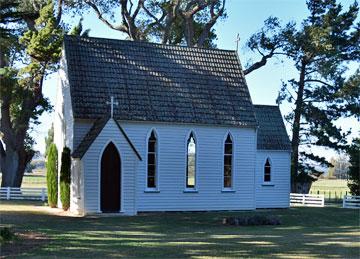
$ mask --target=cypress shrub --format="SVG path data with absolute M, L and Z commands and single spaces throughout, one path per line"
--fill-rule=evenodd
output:
M 56 207 L 57 201 L 58 190 L 57 177 L 57 160 L 58 154 L 56 146 L 53 142 L 50 146 L 46 164 L 47 172 L 46 178 L 47 182 L 48 196 L 48 200 L 49 206 L 53 208 Z
M 62 154 L 61 160 L 60 179 L 60 198 L 62 205 L 64 211 L 68 210 L 70 206 L 70 182 L 71 168 L 71 164 L 70 149 L 66 147 L 64 147 Z

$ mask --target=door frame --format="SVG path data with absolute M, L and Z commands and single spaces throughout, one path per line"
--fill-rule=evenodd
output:
M 109 139 L 102 148 L 99 155 L 98 160 L 98 207 L 97 212 L 99 213 L 103 213 L 101 210 L 101 162 L 103 154 L 107 146 L 112 142 L 115 146 L 119 155 L 120 161 L 120 209 L 119 213 L 123 213 L 124 211 L 124 200 L 123 196 L 124 192 L 123 191 L 123 186 L 124 180 L 123 182 L 124 176 L 123 178 L 124 173 L 123 168 L 123 162 L 119 146 L 114 139 Z

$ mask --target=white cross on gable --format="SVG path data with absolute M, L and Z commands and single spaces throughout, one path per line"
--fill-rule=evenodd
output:
M 236 41 L 236 52 L 238 52 L 238 46 L 240 41 L 240 37 L 238 32 L 237 37 L 235 43 Z
M 115 105 L 119 105 L 119 103 L 114 101 L 114 97 L 112 95 L 110 98 L 110 102 L 107 101 L 106 104 L 111 105 L 111 118 L 113 118 L 114 106 Z

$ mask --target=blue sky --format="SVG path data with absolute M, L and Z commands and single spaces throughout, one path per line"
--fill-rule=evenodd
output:
M 301 0 L 228 0 L 226 3 L 226 8 L 228 15 L 228 19 L 218 22 L 215 27 L 218 36 L 217 45 L 220 49 L 236 49 L 236 35 L 239 33 L 241 41 L 240 41 L 238 54 L 243 66 L 251 59 L 257 60 L 254 54 L 244 47 L 246 41 L 249 37 L 263 26 L 263 21 L 270 16 L 275 16 L 281 19 L 285 23 L 291 20 L 300 23 L 308 14 L 305 1 Z M 281 63 L 280 60 L 274 59 L 269 62 L 266 66 L 249 74 L 246 78 L 252 99 L 255 104 L 274 104 L 281 84 L 281 80 L 287 80 L 297 75 L 289 62 Z M 85 15 L 83 23 L 84 29 L 91 28 L 90 36 L 121 39 L 125 39 L 125 35 L 111 30 L 99 21 L 91 11 Z M 41 124 L 35 128 L 32 134 L 35 138 L 37 143 L 35 148 L 41 152 L 44 150 L 44 139 L 53 119 L 54 113 L 41 115 Z M 57 80 L 57 73 L 51 75 L 46 79 L 44 87 L 44 95 L 50 98 L 52 104 L 55 104 Z M 338 122 L 343 124 L 347 127 L 352 127 L 354 134 L 358 134 L 360 128 L 356 119 Z M 72 26 L 78 22 L 78 19 L 73 19 L 68 16 L 64 20 Z M 285 114 L 290 107 L 281 106 L 282 113 Z M 343 0 L 342 3 L 346 6 L 353 2 L 352 0 Z M 333 154 L 328 152 L 329 159 Z M 323 150 L 318 150 L 314 152 L 323 152 Z

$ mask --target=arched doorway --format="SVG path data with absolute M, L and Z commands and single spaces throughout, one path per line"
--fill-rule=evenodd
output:
M 101 203 L 100 207 L 102 212 L 120 212 L 121 190 L 121 163 L 120 156 L 116 147 L 111 141 L 105 149 L 102 155 L 101 162 L 101 189 L 100 193 L 101 199 Z

